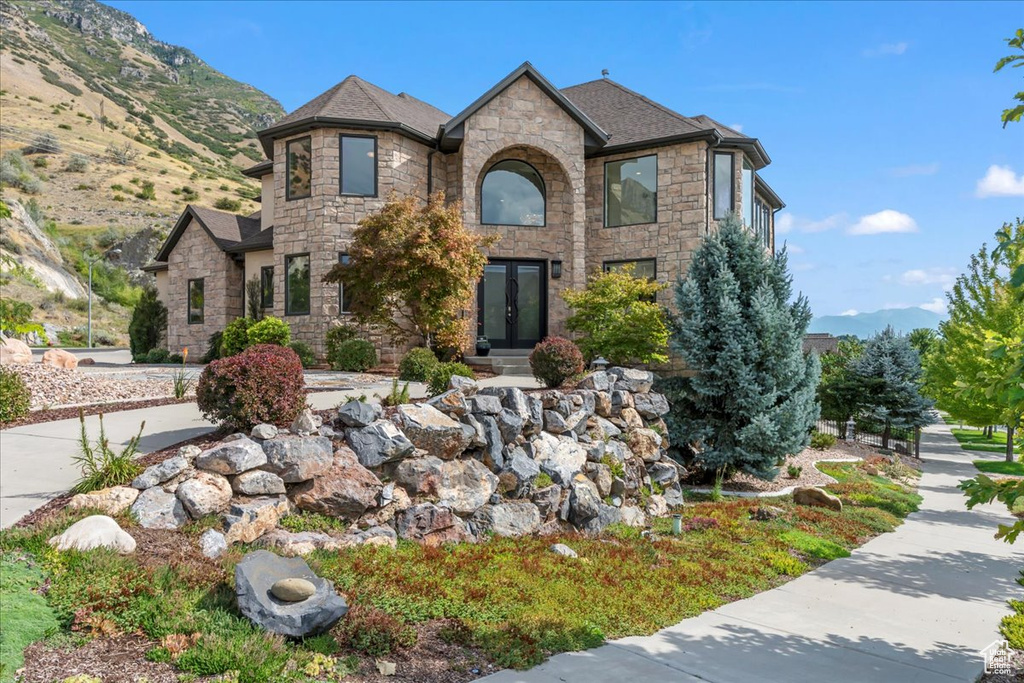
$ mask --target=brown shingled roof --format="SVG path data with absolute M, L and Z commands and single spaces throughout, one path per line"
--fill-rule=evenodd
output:
M 260 219 L 256 213 L 252 218 L 189 204 L 179 218 L 172 231 L 156 256 L 154 261 L 167 261 L 168 257 L 192 218 L 207 232 L 218 248 L 224 251 L 261 232 Z
M 273 226 L 264 230 L 241 241 L 226 250 L 232 253 L 240 253 L 244 252 L 264 250 L 273 248 Z
M 711 127 L 718 131 L 724 138 L 745 138 L 750 139 L 750 136 L 747 136 L 738 131 L 723 124 L 705 115 L 699 115 L 691 118 L 706 127 Z

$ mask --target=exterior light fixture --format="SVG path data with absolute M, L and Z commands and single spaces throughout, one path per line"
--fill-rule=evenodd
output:
M 552 260 L 551 265 L 551 277 L 554 279 L 560 279 L 562 274 L 562 260 Z
M 600 355 L 591 362 L 591 369 L 595 371 L 603 371 L 607 369 L 609 365 L 609 361 L 605 359 Z

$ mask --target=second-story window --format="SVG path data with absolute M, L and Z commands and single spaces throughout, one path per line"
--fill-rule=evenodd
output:
M 715 153 L 714 158 L 714 183 L 713 187 L 714 209 L 713 216 L 715 220 L 722 220 L 735 209 L 734 191 L 734 155 L 727 153 Z
M 742 165 L 741 187 L 742 196 L 741 199 L 744 223 L 749 229 L 753 229 L 754 223 L 753 187 L 754 177 L 753 168 L 745 158 Z
M 340 194 L 347 195 L 373 197 L 377 196 L 377 138 L 372 136 L 341 135 L 340 140 Z
M 539 172 L 532 166 L 525 162 L 511 159 L 497 162 L 487 172 L 481 185 L 481 223 L 486 225 L 545 226 L 546 197 L 544 182 Z
M 604 206 L 606 227 L 618 227 L 657 222 L 657 155 L 651 155 L 637 158 L 605 163 L 605 179 Z
M 311 137 L 305 137 L 289 141 L 286 147 L 286 199 L 292 200 L 311 196 Z

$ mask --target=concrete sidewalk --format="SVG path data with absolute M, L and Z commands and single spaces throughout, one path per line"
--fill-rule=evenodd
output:
M 977 473 L 970 461 L 985 454 L 963 452 L 944 424 L 930 426 L 922 438 L 922 454 L 925 464 L 919 490 L 924 499 L 920 511 L 910 516 L 895 532 L 878 537 L 845 558 L 834 561 L 783 586 L 684 621 L 648 637 L 625 638 L 590 651 L 561 654 L 527 672 L 504 671 L 480 680 L 492 683 L 667 681 L 818 683 L 825 681 L 895 683 L 975 681 L 984 667 L 978 651 L 996 640 L 999 620 L 1010 612 L 1005 601 L 1024 592 L 1014 581 L 1024 564 L 1024 546 L 1015 547 L 993 538 L 997 523 L 1014 519 L 997 505 L 968 511 L 956 483 Z

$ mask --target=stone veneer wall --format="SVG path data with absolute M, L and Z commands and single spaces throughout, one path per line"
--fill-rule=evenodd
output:
M 243 310 L 243 268 L 217 246 L 203 228 L 193 219 L 186 228 L 168 259 L 167 297 L 168 319 L 168 349 L 173 353 L 179 353 L 183 347 L 189 346 L 196 358 L 205 352 L 210 335 L 225 328 L 228 322 L 241 315 Z M 187 324 L 187 293 L 188 279 L 204 278 L 204 322 L 200 324 Z

